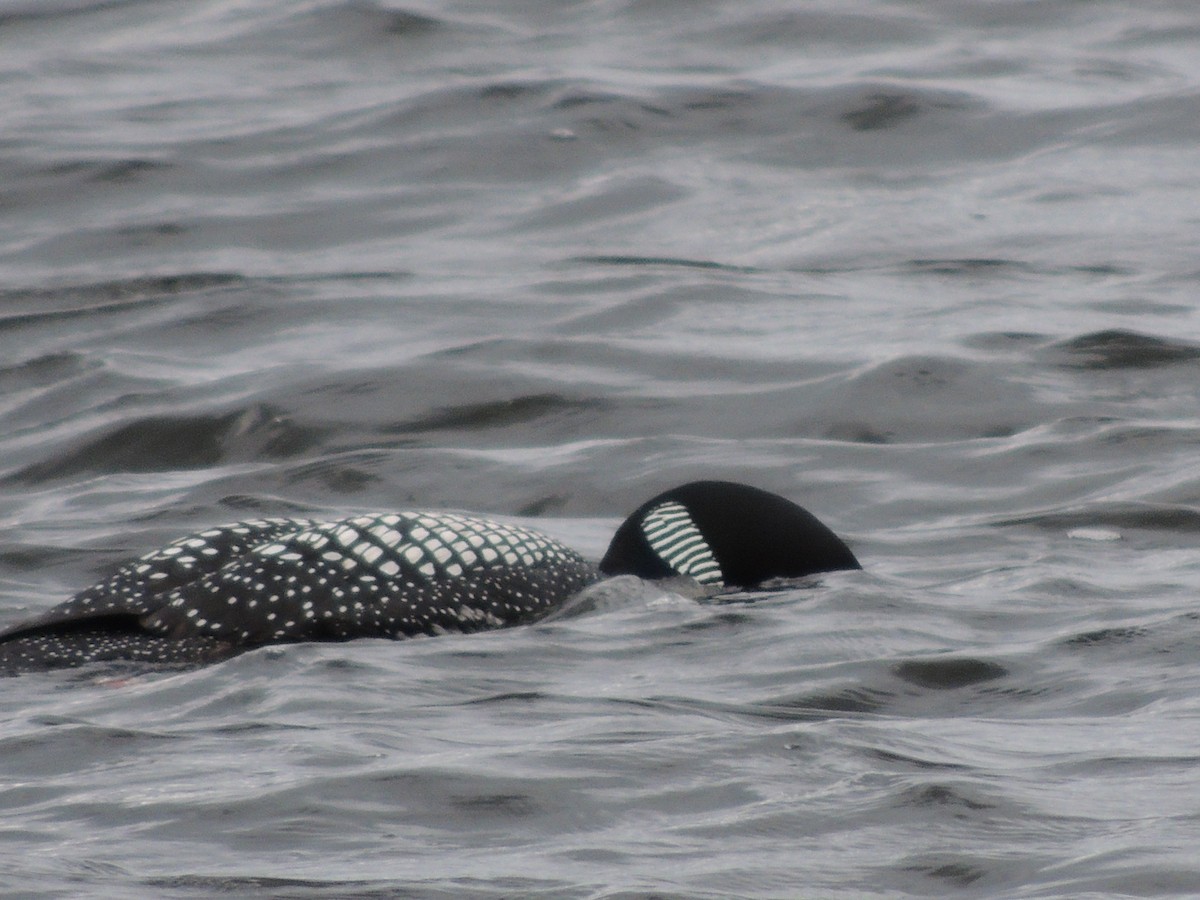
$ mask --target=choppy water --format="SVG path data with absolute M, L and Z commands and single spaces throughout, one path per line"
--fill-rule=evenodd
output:
M 515 515 L 597 556 L 620 517 L 653 492 L 700 475 L 752 482 L 801 501 L 847 538 L 866 567 L 758 601 L 706 606 L 655 591 L 542 626 L 435 640 L 297 646 L 257 652 L 207 670 L 111 683 L 69 674 L 15 678 L 0 693 L 0 886 L 5 896 L 552 897 L 1158 896 L 1200 893 L 1200 479 L 1197 475 L 1200 263 L 1200 13 L 1192 2 L 598 2 L 451 3 L 8 1 L 0 3 L 0 624 L 53 604 L 123 560 L 190 530 L 255 513 L 323 515 L 422 506 Z

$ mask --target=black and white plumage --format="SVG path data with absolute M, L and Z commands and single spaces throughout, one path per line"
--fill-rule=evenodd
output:
M 0 674 L 114 661 L 185 665 L 214 662 L 262 645 L 308 641 L 342 641 L 365 637 L 399 638 L 475 631 L 535 622 L 602 577 L 626 573 L 654 579 L 684 574 L 709 587 L 750 587 L 764 581 L 859 565 L 839 538 L 806 511 L 779 496 L 730 482 L 697 482 L 666 492 L 643 505 L 622 524 L 598 567 L 561 543 L 533 529 L 451 512 L 407 512 L 357 517 L 325 523 L 304 519 L 262 519 L 216 528 L 185 537 L 120 568 L 114 575 L 37 617 L 0 632 Z
M 619 528 L 598 567 L 608 576 L 630 572 L 652 580 L 684 574 L 705 585 L 729 588 L 752 588 L 774 579 L 792 579 L 827 571 L 859 569 L 861 565 L 843 541 L 807 510 L 776 494 L 742 484 L 722 481 L 697 481 L 669 490 L 647 501 L 630 515 Z

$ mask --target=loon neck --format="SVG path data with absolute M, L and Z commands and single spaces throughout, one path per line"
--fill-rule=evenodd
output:
M 649 580 L 687 574 L 703 584 L 728 587 L 751 588 L 775 578 L 796 578 L 822 572 L 862 568 L 844 541 L 809 512 L 786 498 L 760 489 L 726 481 L 698 481 L 679 486 L 656 496 L 635 510 L 619 527 L 599 567 L 604 575 L 632 574 Z

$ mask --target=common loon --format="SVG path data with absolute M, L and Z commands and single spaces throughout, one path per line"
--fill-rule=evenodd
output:
M 752 588 L 770 580 L 861 567 L 844 542 L 806 510 L 778 495 L 734 482 L 698 481 L 669 490 L 644 503 L 622 523 L 598 566 L 540 531 L 469 515 L 443 512 L 408 512 L 354 517 L 332 522 L 274 518 L 236 523 L 184 537 L 129 564 L 64 603 L 0 633 L 0 674 L 12 674 L 104 662 L 137 662 L 164 665 L 204 665 L 265 645 L 311 641 L 343 641 L 364 637 L 400 638 L 500 628 L 537 621 L 601 578 L 628 574 L 651 580 L 684 575 L 711 589 Z

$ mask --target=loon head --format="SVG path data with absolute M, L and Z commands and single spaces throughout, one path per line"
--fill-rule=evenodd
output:
M 617 530 L 599 568 L 607 576 L 631 574 L 651 580 L 684 574 L 707 586 L 751 588 L 775 578 L 796 578 L 819 572 L 862 568 L 852 552 L 838 536 L 805 509 L 778 495 L 746 485 L 722 481 L 696 481 L 671 489 L 649 500 L 631 514 Z

